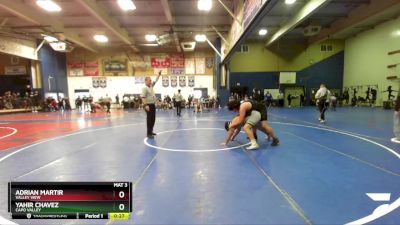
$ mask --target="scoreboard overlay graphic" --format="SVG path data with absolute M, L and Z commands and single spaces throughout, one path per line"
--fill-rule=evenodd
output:
M 129 219 L 129 212 L 132 212 L 132 182 L 8 182 L 8 211 L 13 219 Z

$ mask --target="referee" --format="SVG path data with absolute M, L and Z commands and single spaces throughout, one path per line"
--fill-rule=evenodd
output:
M 183 96 L 181 95 L 181 91 L 179 88 L 177 95 L 176 93 L 174 97 L 176 101 L 177 116 L 179 117 L 181 116 L 181 112 L 182 106 Z
M 145 80 L 145 84 L 146 86 L 142 89 L 142 93 L 141 95 L 145 111 L 146 111 L 147 117 L 147 137 L 151 139 L 153 139 L 156 134 L 156 133 L 153 132 L 154 123 L 155 125 L 156 113 L 155 109 L 156 97 L 154 91 L 154 86 L 158 80 L 161 74 L 161 71 L 160 71 L 155 81 L 153 82 L 152 83 L 151 77 L 146 77 Z

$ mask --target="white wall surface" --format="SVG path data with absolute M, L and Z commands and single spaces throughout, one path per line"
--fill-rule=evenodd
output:
M 104 97 L 107 93 L 115 102 L 115 96 L 119 94 L 121 102 L 123 94 L 140 94 L 144 84 L 135 84 L 135 77 L 131 76 L 119 76 L 117 77 L 106 77 L 107 81 L 107 87 L 105 88 L 97 87 L 99 88 L 93 88 L 92 83 L 92 77 L 68 77 L 68 87 L 69 95 L 71 99 L 71 103 L 74 108 L 74 89 L 89 89 L 96 102 L 100 97 Z M 162 79 L 161 76 L 154 89 L 156 94 L 160 94 L 163 96 L 168 95 L 172 97 L 174 93 L 176 93 L 178 89 L 181 89 L 181 92 L 185 99 L 189 94 L 193 94 L 193 88 L 208 88 L 208 92 L 211 97 L 215 96 L 215 91 L 213 87 L 213 75 L 203 75 L 201 76 L 195 76 L 195 87 L 179 87 L 179 79 L 178 82 L 178 86 L 174 88 L 170 86 L 168 87 L 162 87 Z M 157 76 L 152 76 L 153 81 Z M 186 84 L 188 81 L 186 76 L 186 78 Z

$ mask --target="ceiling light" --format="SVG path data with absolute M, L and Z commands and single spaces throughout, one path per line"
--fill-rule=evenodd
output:
M 267 29 L 261 29 L 260 28 L 259 33 L 260 36 L 264 36 L 268 33 Z
M 51 12 L 57 12 L 61 11 L 61 7 L 57 4 L 51 0 L 37 0 L 36 3 L 39 6 L 45 10 Z
M 67 44 L 66 43 L 61 41 L 56 41 L 58 42 L 51 42 L 50 45 L 53 49 L 53 50 L 58 51 L 65 51 L 67 47 Z
M 42 34 L 42 35 L 46 41 L 50 43 L 54 42 L 58 42 L 58 39 L 55 37 Z
M 96 42 L 104 43 L 108 42 L 108 37 L 104 35 L 95 35 L 93 36 L 94 40 L 98 41 Z
M 145 37 L 146 41 L 151 42 L 152 42 L 156 41 L 157 37 L 156 35 L 152 34 L 149 34 L 145 35 Z
M 132 11 L 136 9 L 136 7 L 132 0 L 117 0 L 117 2 L 121 9 L 125 11 Z
M 294 3 L 297 1 L 295 0 L 285 0 L 285 3 L 289 5 Z
M 151 47 L 155 47 L 160 46 L 156 43 L 151 44 L 153 43 L 147 43 L 145 44 L 139 44 L 137 45 Z
M 212 7 L 212 0 L 198 0 L 198 5 L 197 5 L 199 10 L 202 11 L 210 11 Z
M 204 42 L 208 39 L 207 38 L 205 34 L 197 34 L 195 37 L 196 42 Z

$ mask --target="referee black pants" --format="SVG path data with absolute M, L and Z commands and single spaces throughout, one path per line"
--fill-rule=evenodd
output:
M 106 102 L 106 105 L 107 111 L 105 112 L 110 113 L 111 103 L 110 102 Z
M 182 102 L 181 101 L 177 101 L 176 103 L 177 115 L 180 116 L 181 114 Z
M 318 103 L 318 107 L 320 112 L 320 116 L 321 120 L 325 120 L 325 113 L 327 109 L 327 104 L 325 100 L 320 100 Z
M 148 104 L 149 108 L 149 111 L 146 111 L 147 117 L 147 135 L 152 135 L 153 133 L 153 128 L 155 123 L 156 117 L 155 104 Z

